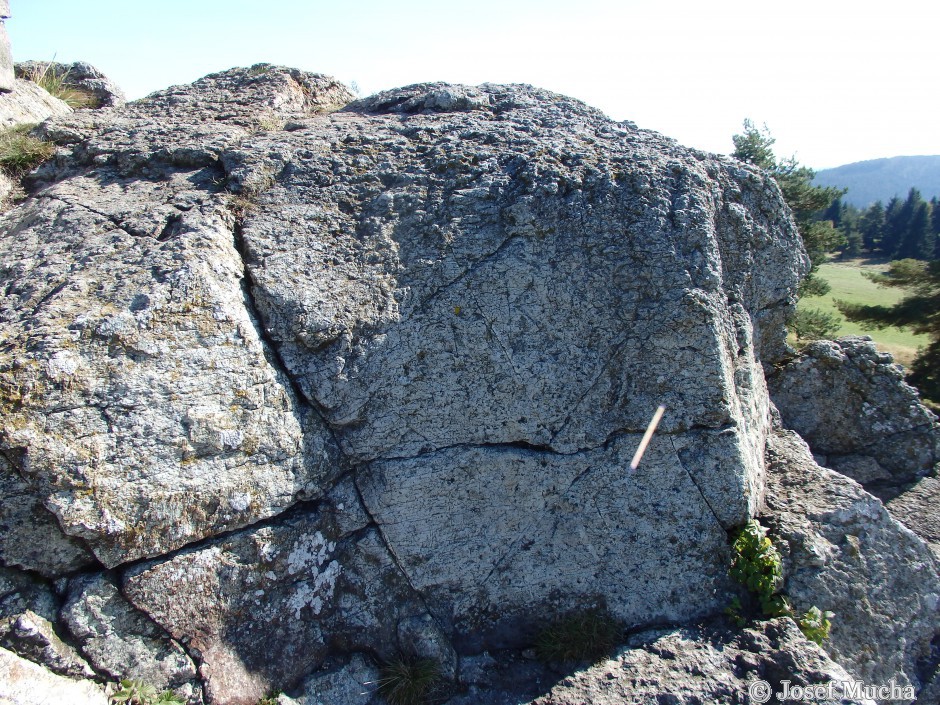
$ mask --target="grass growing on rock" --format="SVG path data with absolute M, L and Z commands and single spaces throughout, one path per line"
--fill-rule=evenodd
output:
M 35 66 L 26 74 L 25 78 L 37 84 L 54 97 L 63 101 L 72 108 L 91 108 L 98 107 L 99 102 L 94 95 L 86 91 L 72 87 L 68 82 L 69 71 L 59 73 L 50 62 L 41 67 Z
M 377 691 L 391 705 L 418 705 L 426 703 L 441 679 L 440 667 L 431 659 L 401 656 L 387 663 L 381 668 Z
M 34 125 L 28 124 L 21 124 L 0 130 L 0 168 L 13 178 L 18 177 L 30 171 L 49 158 L 55 153 L 55 147 L 52 143 L 41 140 L 29 134 Z
M 548 663 L 589 661 L 593 663 L 607 656 L 616 647 L 620 629 L 616 620 L 602 610 L 594 609 L 572 613 L 563 617 L 542 630 L 536 639 L 535 648 L 537 657 L 542 661 Z

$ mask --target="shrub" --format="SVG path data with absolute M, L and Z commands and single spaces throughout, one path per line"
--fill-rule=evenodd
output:
M 733 558 L 730 573 L 731 577 L 745 587 L 757 600 L 763 613 L 768 616 L 780 616 L 789 612 L 788 605 L 783 597 L 776 594 L 783 582 L 781 557 L 767 535 L 767 530 L 755 520 L 750 520 L 739 532 L 732 545 Z
M 17 177 L 31 170 L 52 156 L 56 150 L 53 144 L 34 137 L 28 134 L 34 125 L 20 124 L 0 130 L 0 168 L 13 177 Z
M 434 660 L 402 656 L 387 663 L 381 668 L 378 683 L 378 693 L 383 696 L 390 705 L 418 705 L 426 700 L 441 679 L 439 666 Z
M 619 625 L 610 615 L 598 608 L 570 614 L 545 628 L 537 637 L 535 647 L 538 658 L 544 662 L 597 661 L 608 655 L 617 644 L 617 638 L 620 632 Z

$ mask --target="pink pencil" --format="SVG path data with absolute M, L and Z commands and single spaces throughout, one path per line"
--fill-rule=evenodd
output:
M 659 405 L 643 436 L 639 446 L 630 464 L 631 471 L 636 471 L 644 453 L 661 419 L 666 408 L 664 405 Z

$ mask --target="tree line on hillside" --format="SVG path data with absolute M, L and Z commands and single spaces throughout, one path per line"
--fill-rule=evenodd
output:
M 867 306 L 836 302 L 845 318 L 880 328 L 891 326 L 905 327 L 930 336 L 931 343 L 917 354 L 907 378 L 927 398 L 940 404 L 940 204 L 935 197 L 928 201 L 913 187 L 905 200 L 895 197 L 886 206 L 878 202 L 863 211 L 842 202 L 845 190 L 812 185 L 813 170 L 798 164 L 795 158 L 779 160 L 772 149 L 774 142 L 766 127 L 759 129 L 749 120 L 744 120 L 744 133 L 733 136 L 734 157 L 767 170 L 774 176 L 793 215 L 812 263 L 811 271 L 801 286 L 800 296 L 817 296 L 827 294 L 830 287 L 818 274 L 818 268 L 834 251 L 846 256 L 856 256 L 866 250 L 892 260 L 886 273 L 869 277 L 878 284 L 903 288 L 907 295 L 895 306 Z M 790 324 L 800 337 L 827 337 L 839 326 L 830 316 L 817 309 L 799 309 Z
M 856 257 L 866 252 L 882 256 L 890 260 L 913 259 L 926 261 L 940 259 L 940 202 L 936 196 L 927 201 L 916 188 L 911 188 L 905 200 L 894 196 L 886 206 L 879 200 L 864 210 L 843 202 L 841 196 L 835 198 L 828 207 L 817 214 L 816 219 L 831 222 L 839 234 L 841 255 L 848 257 Z

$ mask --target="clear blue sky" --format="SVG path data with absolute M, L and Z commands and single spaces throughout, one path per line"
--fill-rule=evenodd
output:
M 580 98 L 616 119 L 628 119 L 698 148 L 727 154 L 732 148 L 730 137 L 747 117 L 769 126 L 781 156 L 793 155 L 814 168 L 900 154 L 940 154 L 940 106 L 936 71 L 940 65 L 940 2 L 921 0 L 862 3 L 843 0 L 579 0 L 480 0 L 463 3 L 374 0 L 319 1 L 165 0 L 158 2 L 122 0 L 11 0 L 12 17 L 7 23 L 15 59 L 85 60 L 100 68 L 133 98 L 222 69 L 264 61 L 330 74 L 346 82 L 356 81 L 364 94 L 421 81 L 529 83 Z

